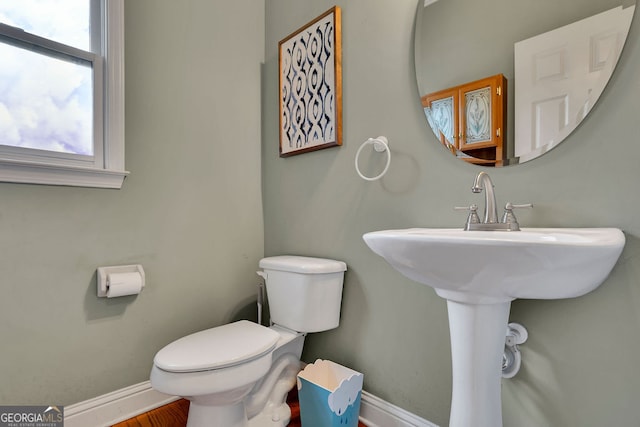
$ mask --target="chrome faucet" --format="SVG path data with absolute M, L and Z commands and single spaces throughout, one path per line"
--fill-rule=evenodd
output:
M 519 231 L 520 229 L 518 222 L 513 212 L 514 208 L 534 207 L 532 204 L 527 204 L 515 205 L 509 202 L 505 206 L 505 211 L 501 221 L 498 220 L 497 207 L 493 183 L 487 172 L 481 171 L 477 175 L 471 188 L 473 193 L 479 193 L 485 190 L 485 208 L 483 221 L 480 220 L 477 214 L 478 205 L 472 204 L 470 207 L 454 208 L 458 210 L 469 210 L 469 215 L 463 230 L 505 231 Z
M 484 188 L 485 192 L 485 206 L 483 223 L 488 224 L 498 223 L 498 216 L 493 182 L 487 173 L 481 170 L 477 175 L 471 188 L 473 193 L 480 193 Z

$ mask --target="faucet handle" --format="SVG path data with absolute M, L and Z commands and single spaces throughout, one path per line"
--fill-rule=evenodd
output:
M 507 202 L 504 209 L 504 213 L 502 219 L 502 223 L 510 224 L 510 229 L 514 231 L 519 230 L 519 225 L 517 219 L 513 213 L 513 209 L 520 208 L 532 208 L 533 204 L 529 203 L 525 204 L 512 204 L 511 202 Z
M 478 206 L 475 204 L 471 204 L 470 206 L 466 207 L 454 207 L 454 210 L 467 210 L 469 211 L 464 230 L 468 230 L 470 226 L 470 224 L 477 224 L 481 222 L 477 213 Z
M 469 206 L 458 206 L 454 207 L 454 210 L 462 210 L 466 211 L 475 212 L 477 213 L 478 206 L 476 204 L 472 204 Z
M 509 209 L 520 208 L 533 208 L 533 204 L 532 203 L 520 204 L 512 204 L 511 202 L 507 202 L 505 206 L 505 210 Z

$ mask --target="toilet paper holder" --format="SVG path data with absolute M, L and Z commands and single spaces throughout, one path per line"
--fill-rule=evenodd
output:
M 115 266 L 99 267 L 97 269 L 97 297 L 107 297 L 108 287 L 108 279 L 110 274 L 131 273 L 139 273 L 141 278 L 141 285 L 143 289 L 145 285 L 145 274 L 142 265 L 138 264 L 134 265 Z

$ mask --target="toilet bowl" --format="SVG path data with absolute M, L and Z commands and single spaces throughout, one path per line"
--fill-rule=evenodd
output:
M 259 265 L 263 270 L 257 273 L 264 277 L 273 326 L 267 327 L 244 320 L 195 333 L 179 339 L 167 345 L 156 354 L 150 376 L 152 387 L 161 392 L 190 399 L 187 427 L 283 427 L 288 424 L 291 412 L 285 401 L 287 393 L 296 384 L 296 376 L 301 368 L 300 359 L 306 334 L 332 329 L 338 326 L 344 273 L 346 266 L 343 262 L 326 259 L 292 256 L 262 258 Z

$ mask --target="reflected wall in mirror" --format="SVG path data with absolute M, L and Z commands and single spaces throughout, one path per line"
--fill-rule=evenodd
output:
M 415 33 L 415 58 L 417 82 L 426 117 L 435 135 L 434 141 L 444 144 L 455 155 L 470 163 L 498 166 L 522 163 L 540 156 L 562 142 L 588 114 L 604 89 L 617 63 L 631 23 L 635 8 L 635 0 L 523 0 L 516 2 L 505 2 L 501 0 L 418 0 Z M 475 153 L 465 142 L 465 129 L 461 122 L 446 125 L 456 127 L 445 131 L 437 127 L 433 106 L 424 100 L 431 95 L 495 75 L 503 75 L 505 79 L 505 122 L 501 137 L 503 159 L 487 159 L 486 153 Z M 465 116 L 464 107 L 459 105 L 458 116 Z

